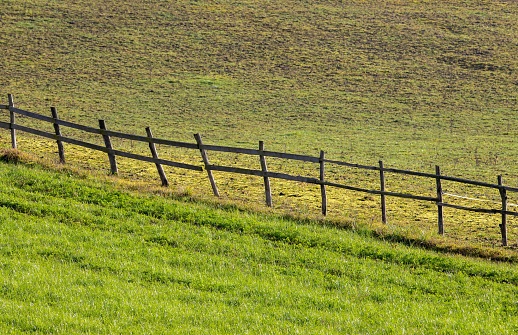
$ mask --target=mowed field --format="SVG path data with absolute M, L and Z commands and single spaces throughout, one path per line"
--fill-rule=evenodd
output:
M 193 141 L 192 133 L 202 133 L 205 142 L 255 148 L 259 140 L 265 141 L 266 149 L 315 155 L 324 150 L 328 158 L 372 165 L 383 159 L 385 166 L 431 172 L 439 164 L 445 174 L 495 183 L 500 173 L 507 185 L 518 185 L 517 149 L 518 111 L 518 4 L 514 1 L 454 1 L 442 2 L 384 1 L 278 1 L 92 1 L 87 5 L 78 1 L 2 1 L 0 6 L 1 94 L 14 93 L 16 107 L 49 114 L 49 106 L 56 106 L 62 119 L 94 126 L 101 117 L 111 129 L 142 134 L 148 125 L 157 137 Z M 435 205 L 388 199 L 389 225 L 380 228 L 379 198 L 352 192 L 329 190 L 329 220 L 342 221 L 351 226 L 366 225 L 389 236 L 397 235 L 451 249 L 490 249 L 506 257 L 515 255 L 518 237 L 515 219 L 509 221 L 510 248 L 499 248 L 499 217 L 446 210 L 446 237 L 436 237 Z M 299 216 L 316 216 L 319 212 L 319 191 L 317 187 L 272 181 L 275 210 Z M 224 199 L 261 206 L 263 200 L 261 179 L 215 173 Z M 204 174 L 167 169 L 174 190 L 202 197 L 210 195 L 210 187 Z M 106 173 L 108 165 L 105 156 L 66 145 L 68 163 Z M 434 195 L 434 182 L 388 176 L 388 190 Z M 157 183 L 153 165 L 120 159 L 120 177 Z M 42 157 L 56 159 L 54 143 L 19 134 L 20 149 Z M 347 180 L 357 186 L 377 185 L 377 176 L 344 169 L 329 170 L 330 179 Z M 499 200 L 499 195 L 476 189 L 459 189 L 446 184 L 449 193 L 485 200 L 484 204 Z M 318 175 L 317 167 L 270 161 L 271 170 Z M 197 153 L 159 149 L 161 155 L 199 163 Z M 232 160 L 235 164 L 257 167 L 257 162 L 216 154 L 210 158 L 216 163 Z M 115 146 L 139 152 L 148 149 L 120 141 Z M 1 133 L 2 146 L 9 147 L 9 132 Z M 518 204 L 518 197 L 510 195 L 509 203 Z M 21 117 L 19 123 L 30 123 Z

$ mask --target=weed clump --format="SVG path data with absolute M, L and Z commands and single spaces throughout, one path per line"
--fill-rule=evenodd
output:
M 0 151 L 0 161 L 7 163 L 14 164 L 18 164 L 24 161 L 23 156 L 23 155 L 19 150 L 15 149 L 5 149 Z

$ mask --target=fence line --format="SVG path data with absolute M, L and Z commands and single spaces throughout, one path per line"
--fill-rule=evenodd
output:
M 116 157 L 119 156 L 155 164 L 163 187 L 169 184 L 162 165 L 202 172 L 205 169 L 215 196 L 219 196 L 219 191 L 212 171 L 258 176 L 263 178 L 264 184 L 266 205 L 272 207 L 272 198 L 270 184 L 270 178 L 274 178 L 311 184 L 319 185 L 322 203 L 321 207 L 323 216 L 328 212 L 326 187 L 338 188 L 380 196 L 381 218 L 383 223 L 387 223 L 386 204 L 386 196 L 436 203 L 437 211 L 438 234 L 444 234 L 444 226 L 443 207 L 488 214 L 501 214 L 501 222 L 499 226 L 502 238 L 502 245 L 506 247 L 508 243 L 507 232 L 507 216 L 518 216 L 518 212 L 508 211 L 508 206 L 516 206 L 507 202 L 507 192 L 518 192 L 518 188 L 503 185 L 502 177 L 498 176 L 496 184 L 442 175 L 439 166 L 436 166 L 435 174 L 408 170 L 386 168 L 381 160 L 378 166 L 370 166 L 334 160 L 326 159 L 325 152 L 321 151 L 318 157 L 264 150 L 264 142 L 260 141 L 258 149 L 253 149 L 225 146 L 204 144 L 200 134 L 194 134 L 195 143 L 173 141 L 153 137 L 150 127 L 146 127 L 146 136 L 141 136 L 108 130 L 104 120 L 99 120 L 99 128 L 90 127 L 59 119 L 55 106 L 51 108 L 51 117 L 16 108 L 14 104 L 13 96 L 8 94 L 8 105 L 0 105 L 0 109 L 9 110 L 10 122 L 0 122 L 0 128 L 10 130 L 12 148 L 17 148 L 16 131 L 18 130 L 42 137 L 55 140 L 57 144 L 60 163 L 65 164 L 65 154 L 63 143 L 67 143 L 107 153 L 110 164 L 110 170 L 113 175 L 118 173 Z M 442 180 L 499 190 L 501 209 L 473 208 L 444 202 L 443 195 L 453 195 L 443 191 Z M 327 181 L 325 177 L 326 164 L 330 164 L 365 170 L 379 171 L 380 190 L 364 188 Z M 386 191 L 386 173 L 391 173 L 422 177 L 436 180 L 436 197 Z M 266 161 L 267 157 L 314 163 L 319 163 L 319 178 L 287 174 L 282 172 L 273 172 L 268 170 Z M 210 151 L 231 153 L 255 156 L 259 157 L 260 170 L 211 164 L 209 158 Z M 155 144 L 159 144 L 174 147 L 198 150 L 203 162 L 203 167 L 165 159 L 160 159 Z M 119 150 L 113 148 L 111 138 L 118 138 L 147 143 L 150 149 L 151 157 Z M 64 136 L 61 132 L 61 127 L 66 127 L 102 136 L 105 145 L 103 146 Z M 16 124 L 16 114 L 52 124 L 54 128 L 54 133 L 47 132 Z M 468 200 L 481 200 L 471 198 L 463 197 Z

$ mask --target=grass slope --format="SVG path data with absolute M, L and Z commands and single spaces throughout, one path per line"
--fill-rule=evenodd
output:
M 499 173 L 510 186 L 518 184 L 517 146 L 518 74 L 518 2 L 497 0 L 411 1 L 253 1 L 118 1 L 92 0 L 87 7 L 81 1 L 5 0 L 0 3 L 1 94 L 14 93 L 17 106 L 47 114 L 49 105 L 56 106 L 62 118 L 96 127 L 98 118 L 105 119 L 109 128 L 143 134 L 145 126 L 151 126 L 155 136 L 192 141 L 192 133 L 201 132 L 207 143 L 228 144 L 255 148 L 261 139 L 269 149 L 317 155 L 320 149 L 326 150 L 326 157 L 373 165 L 382 158 L 386 166 L 432 172 L 435 164 L 441 165 L 443 173 L 495 183 Z M 460 240 L 475 246 L 494 247 L 499 243 L 498 218 L 447 210 L 446 233 L 457 244 Z M 389 221 L 412 236 L 432 236 L 436 230 L 434 206 L 389 200 Z M 379 222 L 378 198 L 348 192 L 330 191 L 329 216 L 352 218 L 362 223 Z M 305 214 L 318 212 L 318 189 L 277 182 L 273 186 L 274 204 L 284 210 Z M 261 181 L 239 176 L 215 174 L 224 197 L 262 203 Z M 211 193 L 204 174 L 185 173 L 168 169 L 174 187 L 190 188 L 194 193 Z M 92 169 L 107 165 L 104 156 L 66 145 L 68 162 Z M 433 196 L 433 184 L 388 176 L 388 191 L 411 190 Z M 56 157 L 54 143 L 20 135 L 20 148 L 45 157 Z M 120 173 L 128 178 L 155 179 L 153 167 L 121 159 Z M 445 185 L 447 192 L 486 200 L 485 204 L 500 200 L 498 193 Z M 377 183 L 376 176 L 359 175 L 347 169 L 328 170 L 330 179 Z M 316 175 L 316 171 L 271 160 L 270 169 Z M 159 149 L 161 155 L 195 163 L 200 161 L 196 154 Z M 510 220 L 509 243 L 516 249 L 518 233 L 514 220 Z M 147 153 L 149 149 L 121 141 L 114 146 Z M 258 162 L 236 160 L 236 164 L 258 168 Z M 9 132 L 1 132 L 0 141 L 8 147 Z M 214 164 L 235 158 L 213 155 Z M 517 195 L 510 195 L 509 203 L 518 204 Z M 464 205 L 457 197 L 446 199 Z M 78 136 L 102 143 L 83 134 Z
M 0 163 L 0 291 L 0 333 L 5 334 L 246 334 L 376 334 L 513 334 L 518 330 L 518 270 L 516 266 L 441 254 L 377 240 L 364 231 L 356 232 L 325 226 L 309 221 L 303 222 L 200 204 L 190 204 L 167 197 L 130 193 L 108 181 L 101 182 L 64 173 L 58 173 L 33 165 L 15 165 Z

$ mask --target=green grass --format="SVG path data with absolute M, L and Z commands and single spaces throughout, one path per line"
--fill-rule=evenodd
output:
M 114 1 L 91 1 L 89 6 L 73 2 L 31 0 L 22 2 L 6 0 L 1 3 L 0 44 L 2 48 L 0 94 L 13 93 L 18 107 L 47 114 L 53 104 L 63 119 L 97 127 L 97 118 L 105 119 L 109 129 L 145 134 L 144 128 L 149 125 L 157 137 L 193 141 L 192 133 L 200 132 L 206 142 L 256 148 L 258 140 L 264 140 L 267 149 L 317 155 L 320 149 L 326 150 L 326 157 L 375 166 L 381 158 L 386 166 L 430 172 L 439 164 L 444 174 L 492 182 L 501 174 L 508 185 L 518 184 L 518 167 L 515 163 L 518 122 L 517 36 L 518 6 L 515 1 L 329 1 L 325 2 L 280 0 L 275 2 L 245 1 L 134 1 L 124 4 Z M 471 247 L 499 248 L 498 217 L 447 210 L 445 228 L 450 247 L 465 242 Z M 394 200 L 389 202 L 389 221 L 405 236 L 431 239 L 436 230 L 433 206 Z M 374 226 L 380 221 L 378 198 L 350 192 L 330 191 L 330 218 L 343 218 Z M 272 183 L 275 208 L 298 215 L 318 214 L 318 189 L 280 182 Z M 261 181 L 245 177 L 215 174 L 224 198 L 262 205 Z M 186 189 L 198 195 L 211 194 L 204 174 L 167 170 L 174 189 Z M 107 166 L 105 156 L 66 146 L 69 163 L 91 169 Z M 157 182 L 153 167 L 121 159 L 121 177 Z M 45 157 L 57 157 L 54 143 L 19 135 L 20 149 Z M 411 190 L 433 196 L 433 186 L 416 179 L 404 180 L 388 175 L 388 191 Z M 498 193 L 446 185 L 446 191 L 498 202 Z M 330 178 L 376 182 L 376 176 L 359 176 L 346 168 L 328 172 Z M 196 154 L 158 148 L 162 157 L 177 157 L 188 163 L 200 162 Z M 267 164 L 305 175 L 316 171 L 271 160 Z M 518 239 L 515 222 L 510 220 L 509 241 L 514 254 Z M 147 153 L 147 148 L 120 141 L 115 146 Z M 9 147 L 9 132 L 1 132 L 0 144 Z M 210 158 L 216 163 L 229 159 L 215 155 Z M 256 169 L 259 162 L 238 161 L 239 165 L 253 164 Z M 510 195 L 509 203 L 518 204 L 517 195 Z M 73 131 L 63 130 L 65 135 L 75 135 Z M 83 134 L 78 136 L 102 143 Z
M 81 177 L 69 172 L 56 172 L 31 164 L 16 165 L 0 163 L 0 176 L 3 186 L 0 191 L 0 333 L 5 334 L 230 334 L 287 334 L 376 334 L 512 334 L 518 330 L 517 305 L 518 270 L 515 265 L 442 254 L 379 240 L 364 229 L 350 230 L 319 224 L 310 220 L 302 221 L 239 210 L 232 206 L 187 203 L 169 196 L 157 196 L 123 190 L 116 180 Z

